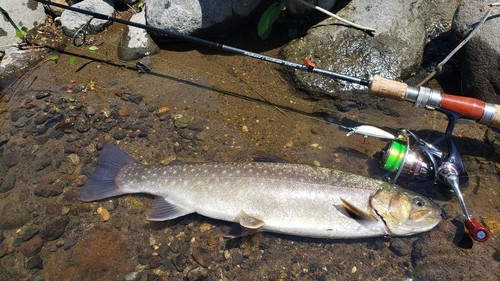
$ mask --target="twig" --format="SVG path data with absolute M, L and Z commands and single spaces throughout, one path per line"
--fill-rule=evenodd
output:
M 317 10 L 327 15 L 345 23 L 353 27 L 363 30 L 364 31 L 373 32 L 377 31 L 375 29 L 356 24 L 356 23 L 351 22 L 336 15 L 327 10 L 320 7 L 312 4 L 303 0 L 296 0 L 299 2 L 309 7 Z
M 489 4 L 490 8 L 483 17 L 479 23 L 470 33 L 455 49 L 451 51 L 451 53 L 436 66 L 427 77 L 422 80 L 417 86 L 418 87 L 423 85 L 429 81 L 431 79 L 439 72 L 441 72 L 442 68 L 451 58 L 457 52 L 477 33 L 480 28 L 484 23 L 491 13 L 495 6 L 500 6 L 500 2 L 498 3 L 493 3 Z

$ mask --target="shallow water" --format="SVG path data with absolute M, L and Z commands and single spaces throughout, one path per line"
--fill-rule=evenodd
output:
M 380 100 L 364 96 L 353 96 L 353 101 L 367 105 L 347 112 L 338 111 L 334 100 L 307 100 L 282 73 L 279 67 L 264 62 L 177 42 L 169 42 L 159 54 L 139 60 L 151 68 L 151 73 L 141 74 L 135 68 L 136 61 L 127 63 L 116 59 L 116 48 L 121 27 L 115 24 L 107 31 L 92 38 L 99 50 L 95 53 L 68 45 L 57 61 L 43 60 L 3 93 L 1 108 L 2 161 L 0 171 L 5 186 L 14 179 L 14 188 L 0 194 L 1 238 L 0 257 L 0 277 L 24 280 L 139 280 L 339 280 L 465 279 L 496 280 L 500 275 L 498 267 L 500 243 L 495 235 L 487 243 L 474 243 L 473 247 L 461 240 L 463 228 L 455 226 L 453 219 L 461 214 L 459 205 L 446 189 L 428 182 L 400 182 L 404 186 L 436 200 L 449 217 L 429 233 L 403 238 L 382 238 L 354 240 L 313 239 L 265 233 L 234 240 L 222 238 L 231 224 L 191 215 L 168 222 L 155 223 L 144 220 L 153 200 L 150 196 L 132 195 L 94 203 L 81 203 L 74 198 L 84 179 L 95 167 L 98 154 L 97 148 L 105 141 L 115 143 L 141 161 L 148 164 L 168 163 L 174 160 L 185 162 L 226 162 L 247 161 L 256 153 L 265 152 L 293 162 L 321 166 L 379 178 L 385 175 L 372 155 L 385 146 L 386 142 L 357 135 L 349 137 L 338 125 L 369 124 L 387 129 L 408 128 L 425 138 L 439 134 L 446 127 L 446 119 L 441 113 L 412 108 L 411 104 Z M 499 148 L 483 141 L 487 127 L 462 120 L 455 130 L 455 140 L 469 171 L 470 183 L 464 193 L 471 212 L 478 218 L 484 218 L 498 224 L 500 203 L 498 192 Z M 279 46 L 261 44 L 253 38 L 221 38 L 230 45 L 275 56 L 279 56 Z M 70 57 L 76 57 L 74 66 L 69 64 Z

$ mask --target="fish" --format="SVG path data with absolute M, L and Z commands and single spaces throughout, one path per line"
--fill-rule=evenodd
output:
M 95 170 L 86 179 L 77 196 L 80 201 L 89 202 L 127 194 L 144 193 L 156 196 L 153 209 L 146 219 L 153 221 L 161 221 L 170 220 L 193 213 L 220 220 L 234 222 L 234 226 L 241 229 L 238 236 L 231 230 L 227 237 L 236 237 L 262 231 L 314 238 L 348 239 L 381 236 L 406 236 L 428 231 L 441 222 L 441 210 L 434 202 L 420 195 L 387 182 L 338 170 L 299 164 L 262 162 L 181 164 L 175 165 L 143 165 L 117 146 L 107 143 L 103 147 Z

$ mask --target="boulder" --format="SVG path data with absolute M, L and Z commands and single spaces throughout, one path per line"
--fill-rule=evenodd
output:
M 218 27 L 227 27 L 229 23 L 233 20 L 247 16 L 259 5 L 262 0 L 219 1 L 207 0 L 149 0 L 146 5 L 146 18 L 147 24 L 159 28 L 177 32 L 184 34 L 192 34 L 201 35 L 209 33 Z
M 155 54 L 159 51 L 159 48 L 149 35 L 146 30 L 139 28 L 131 26 L 127 26 L 124 31 L 122 35 L 118 51 L 118 55 L 120 59 L 128 61 L 140 58 L 144 56 Z M 130 21 L 142 24 L 146 24 L 145 17 L 145 12 L 143 11 L 136 14 L 131 17 Z
M 91 16 L 69 10 L 64 10 L 61 15 L 60 20 L 64 33 L 69 36 L 72 36 L 83 26 L 92 18 Z M 73 5 L 73 7 L 85 10 L 102 14 L 109 16 L 114 16 L 115 11 L 112 0 L 85 0 Z M 95 33 L 103 30 L 110 22 L 106 20 L 98 19 L 93 19 L 90 23 L 90 25 L 87 31 Z
M 493 12 L 475 35 L 461 49 L 457 54 L 462 76 L 462 88 L 465 94 L 476 97 L 482 100 L 498 104 L 500 100 L 500 38 L 499 34 L 500 26 L 500 20 L 498 16 L 499 6 Z M 468 0 L 461 3 L 456 12 L 452 26 L 452 33 L 456 44 L 459 44 L 474 28 L 481 20 L 489 8 L 487 5 L 495 1 L 479 0 Z
M 421 63 L 425 45 L 428 39 L 426 30 L 431 29 L 434 23 L 444 21 L 451 22 L 454 10 L 459 1 L 455 0 L 445 2 L 436 0 L 430 1 L 420 0 L 411 2 L 403 0 L 395 0 L 376 2 L 365 0 L 354 0 L 337 13 L 340 17 L 362 25 L 375 28 L 377 32 L 370 34 L 347 26 L 334 19 L 327 19 L 311 28 L 305 37 L 292 41 L 283 50 L 283 56 L 288 60 L 303 63 L 305 57 L 310 57 L 316 64 L 318 68 L 353 76 L 364 78 L 377 74 L 390 79 L 405 79 L 418 69 Z M 292 75 L 298 86 L 311 93 L 319 93 L 336 97 L 346 92 L 365 88 L 361 86 L 346 82 L 299 71 L 294 71 Z
M 21 28 L 25 27 L 29 30 L 38 25 L 44 23 L 46 15 L 42 4 L 33 0 L 24 0 L 8 1 L 6 0 L 1 2 L 0 7 L 4 11 L 0 10 L 2 16 L 0 16 L 0 51 L 4 51 L 22 41 L 20 38 L 16 37 L 16 28 Z M 4 13 L 8 14 L 7 18 Z

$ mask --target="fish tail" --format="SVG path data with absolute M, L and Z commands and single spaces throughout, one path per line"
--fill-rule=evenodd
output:
M 106 143 L 101 151 L 97 167 L 91 175 L 87 179 L 85 183 L 81 188 L 77 198 L 79 200 L 87 202 L 125 194 L 126 192 L 120 189 L 115 180 L 120 170 L 126 166 L 136 162 L 131 156 L 116 146 Z

